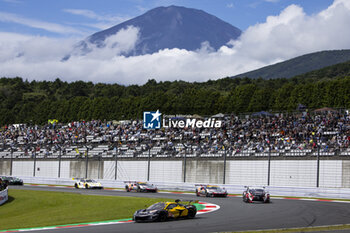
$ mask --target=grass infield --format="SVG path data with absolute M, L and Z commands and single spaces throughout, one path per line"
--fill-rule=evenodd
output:
M 144 208 L 156 202 L 170 200 L 168 199 L 145 198 L 131 197 L 101 196 L 76 194 L 76 193 L 42 191 L 20 190 L 9 190 L 9 198 L 8 202 L 0 206 L 0 230 L 36 227 L 89 222 L 130 218 L 136 210 Z

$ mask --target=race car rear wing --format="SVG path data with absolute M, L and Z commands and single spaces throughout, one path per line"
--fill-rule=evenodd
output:
M 175 201 L 176 203 L 181 202 L 186 202 L 193 203 L 191 202 L 196 203 L 200 202 L 197 200 L 192 200 L 180 199 L 176 199 Z
M 209 185 L 205 184 L 195 184 L 195 186 L 207 187 Z
M 84 178 L 72 178 L 72 180 L 82 180 L 86 178 Z
M 140 181 L 124 181 L 124 183 L 130 183 L 128 184 L 133 183 L 140 183 Z M 146 182 L 145 181 L 145 183 L 146 183 Z

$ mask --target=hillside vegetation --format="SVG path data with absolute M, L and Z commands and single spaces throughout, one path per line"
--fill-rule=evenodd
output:
M 70 83 L 64 82 L 57 78 L 54 82 L 44 81 L 33 81 L 29 82 L 20 78 L 0 78 L 0 125 L 12 123 L 45 123 L 49 119 L 57 119 L 61 122 L 67 122 L 77 120 L 84 120 L 99 119 L 103 120 L 142 119 L 142 111 L 159 110 L 164 114 L 189 114 L 212 115 L 220 112 L 237 114 L 246 112 L 267 111 L 294 111 L 299 103 L 305 105 L 311 109 L 323 107 L 350 108 L 350 62 L 346 62 L 289 79 L 274 79 L 268 80 L 243 78 L 227 78 L 199 83 L 191 83 L 182 81 L 166 82 L 158 82 L 151 80 L 141 86 L 136 85 L 126 86 L 115 84 L 106 84 L 78 81 Z
M 284 78 L 289 78 L 309 72 L 333 65 L 345 62 L 350 61 L 350 50 L 335 50 L 333 51 L 324 51 L 308 54 L 301 56 L 282 62 L 278 63 L 268 66 L 252 71 L 234 76 L 237 77 L 261 78 L 265 79 Z

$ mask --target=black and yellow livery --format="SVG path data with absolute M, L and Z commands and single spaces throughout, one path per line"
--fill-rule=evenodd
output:
M 159 202 L 152 205 L 146 209 L 142 209 L 135 212 L 133 218 L 134 222 L 142 222 L 165 221 L 169 219 L 191 218 L 194 218 L 197 212 L 196 206 L 191 204 L 192 201 L 188 201 L 187 200 L 188 204 L 182 204 L 180 199 L 173 202 Z

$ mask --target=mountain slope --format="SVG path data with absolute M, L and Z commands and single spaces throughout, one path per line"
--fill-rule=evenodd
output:
M 241 77 L 258 78 L 260 77 L 264 79 L 283 78 L 289 78 L 306 73 L 312 71 L 324 68 L 325 67 L 345 62 L 350 60 L 350 50 L 335 50 L 331 51 L 324 51 L 308 54 L 301 56 L 282 62 L 255 70 L 245 73 L 234 76 L 235 77 Z
M 192 51 L 200 48 L 203 42 L 208 41 L 211 47 L 216 50 L 227 43 L 232 39 L 237 39 L 241 34 L 241 30 L 227 23 L 212 15 L 200 10 L 176 6 L 170 6 L 168 7 L 159 7 L 151 10 L 142 15 L 105 30 L 96 33 L 87 38 L 86 43 L 85 41 L 80 44 L 81 49 L 86 48 L 87 42 L 94 44 L 100 47 L 103 46 L 106 38 L 129 26 L 133 26 L 139 28 L 139 33 L 140 37 L 134 50 L 125 55 L 136 55 L 151 54 L 167 48 L 171 49 L 174 48 L 184 49 Z

